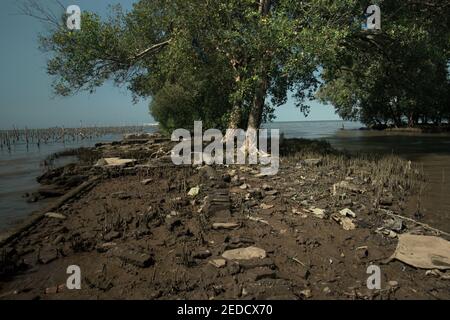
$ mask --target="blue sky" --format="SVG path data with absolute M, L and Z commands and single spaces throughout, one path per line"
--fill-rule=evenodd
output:
M 7 129 L 14 127 L 22 127 L 79 126 L 81 120 L 86 125 L 129 125 L 155 122 L 148 113 L 148 100 L 143 100 L 136 104 L 132 103 L 131 95 L 127 92 L 126 88 L 118 88 L 108 84 L 98 89 L 94 94 L 82 93 L 72 97 L 53 97 L 51 86 L 51 78 L 46 73 L 46 55 L 38 50 L 37 36 L 39 32 L 43 30 L 40 22 L 30 17 L 18 15 L 17 5 L 20 0 L 3 0 L 0 15 L 0 39 L 1 43 L 0 56 L 0 128 Z M 317 103 L 312 103 L 311 113 L 307 120 L 291 102 L 287 104 L 279 108 L 276 113 L 278 121 L 325 120 L 331 120 L 338 119 L 331 106 L 324 106 Z M 94 11 L 101 14 L 106 14 L 108 5 L 120 3 L 125 8 L 130 8 L 133 0 L 65 0 L 61 2 L 68 5 L 74 4 L 79 5 L 82 10 Z M 53 0 L 39 0 L 44 4 L 50 4 Z

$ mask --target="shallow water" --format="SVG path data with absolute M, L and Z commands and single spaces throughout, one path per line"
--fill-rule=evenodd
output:
M 427 183 L 421 197 L 421 211 L 424 215 L 423 221 L 450 233 L 450 134 L 430 134 L 378 132 L 358 130 L 362 125 L 357 123 L 338 121 L 313 121 L 311 122 L 282 122 L 269 124 L 267 128 L 278 128 L 288 138 L 324 139 L 330 142 L 335 148 L 347 150 L 351 152 L 369 152 L 392 153 L 417 162 L 422 165 L 427 178 Z M 42 173 L 41 161 L 51 154 L 69 148 L 85 147 L 92 146 L 98 142 L 106 142 L 121 139 L 121 135 L 111 135 L 91 140 L 66 144 L 58 143 L 42 145 L 40 149 L 32 145 L 28 151 L 25 145 L 15 146 L 10 153 L 6 150 L 0 150 L 0 230 L 6 229 L 46 203 L 28 204 L 22 196 L 27 192 L 32 192 L 39 188 L 35 178 Z M 341 130 L 344 125 L 345 130 Z
M 37 203 L 27 203 L 24 194 L 34 192 L 40 187 L 35 179 L 45 171 L 41 164 L 51 154 L 67 149 L 83 147 L 91 147 L 100 142 L 108 142 L 122 139 L 122 134 L 111 134 L 95 138 L 62 143 L 53 143 L 43 144 L 38 148 L 35 143 L 27 148 L 25 143 L 13 145 L 10 153 L 6 148 L 0 149 L 0 231 L 4 231 L 34 211 L 44 206 L 47 201 L 41 201 Z M 55 166 L 68 164 L 68 163 L 77 161 L 75 157 L 65 157 L 54 162 Z
M 329 121 L 325 122 L 296 122 L 275 123 L 270 125 L 271 128 L 279 128 L 287 137 L 298 138 L 315 138 L 327 140 L 335 148 L 352 152 L 373 152 L 399 155 L 404 158 L 415 162 L 422 166 L 427 180 L 420 198 L 420 213 L 424 215 L 422 222 L 427 223 L 439 229 L 450 232 L 450 134 L 446 133 L 440 134 L 403 133 L 397 132 L 373 131 L 358 130 L 362 125 L 358 123 L 353 123 L 338 121 Z M 407 210 L 409 214 L 413 214 L 417 207 L 417 201 L 410 204 Z M 346 130 L 340 130 L 343 124 Z

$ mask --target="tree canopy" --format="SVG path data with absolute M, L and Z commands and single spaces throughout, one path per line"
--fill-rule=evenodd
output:
M 193 126 L 194 120 L 203 120 L 206 127 L 245 127 L 258 128 L 262 122 L 272 119 L 275 108 L 285 104 L 291 93 L 301 111 L 309 111 L 306 102 L 316 96 L 323 101 L 334 105 L 338 114 L 345 119 L 358 120 L 368 124 L 391 123 L 398 125 L 431 120 L 437 122 L 449 119 L 450 4 L 444 0 L 389 0 L 369 1 L 347 0 L 338 1 L 326 0 L 225 0 L 138 0 L 128 12 L 117 6 L 112 7 L 108 20 L 93 13 L 83 11 L 81 31 L 70 31 L 61 23 L 40 38 L 42 48 L 51 54 L 47 68 L 55 80 L 53 86 L 58 95 L 69 95 L 84 90 L 93 91 L 107 81 L 127 86 L 136 99 L 151 98 L 150 111 L 165 130 Z M 382 9 L 382 30 L 369 31 L 362 28 L 366 8 L 376 2 Z

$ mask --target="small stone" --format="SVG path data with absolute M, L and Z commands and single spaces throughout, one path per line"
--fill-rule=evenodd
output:
M 239 264 L 237 263 L 231 263 L 227 265 L 227 270 L 230 275 L 235 275 L 240 273 L 241 272 L 241 268 Z
M 58 287 L 54 286 L 56 287 L 50 287 L 45 289 L 45 294 L 56 294 L 58 291 Z
M 63 235 L 59 235 L 54 239 L 53 243 L 56 245 L 59 244 L 59 243 L 64 241 L 64 237 Z
M 271 191 L 267 191 L 264 193 L 268 196 L 276 196 L 278 194 L 278 190 L 269 190 Z
M 266 256 L 266 251 L 260 248 L 255 247 L 251 246 L 251 247 L 235 249 L 226 251 L 222 254 L 222 257 L 229 260 L 246 260 L 259 258 L 260 259 L 264 259 Z
M 146 268 L 153 264 L 154 262 L 153 258 L 149 254 L 140 252 L 134 250 L 116 247 L 109 251 L 112 252 L 112 255 L 118 258 L 127 263 L 129 263 L 138 267 L 142 268 Z
M 200 191 L 200 187 L 196 186 L 198 187 L 195 187 L 191 188 L 189 192 L 188 193 L 189 196 L 194 197 L 198 195 Z
M 394 288 L 397 287 L 398 287 L 399 283 L 396 281 L 392 281 L 392 280 L 388 282 L 389 286 Z
M 43 264 L 47 264 L 57 259 L 58 258 L 58 254 L 56 249 L 51 248 L 47 248 L 40 251 L 39 256 L 39 261 Z
M 325 210 L 318 208 L 311 207 L 309 210 L 310 212 L 314 214 L 314 216 L 320 219 L 324 219 L 326 215 L 325 214 Z
M 327 295 L 331 293 L 331 289 L 329 287 L 325 287 L 323 290 L 323 292 Z
M 251 274 L 251 280 L 256 281 L 258 281 L 264 279 L 272 279 L 276 278 L 276 272 L 272 270 L 263 268 L 265 269 L 259 269 L 251 271 L 250 276 Z
M 344 209 L 339 212 L 341 216 L 345 217 L 349 217 L 356 218 L 356 214 L 351 210 L 347 208 Z
M 205 259 L 211 256 L 212 255 L 210 251 L 208 250 L 200 250 L 195 252 L 194 252 L 192 256 L 196 259 Z
M 141 181 L 141 184 L 146 185 L 150 184 L 153 180 L 154 179 L 145 179 Z
M 240 224 L 231 222 L 227 223 L 213 223 L 212 227 L 213 227 L 214 230 L 226 229 L 226 230 L 238 228 L 240 227 Z
M 404 227 L 403 222 L 401 219 L 397 218 L 391 218 L 387 220 L 384 223 L 383 227 L 387 229 L 389 229 L 396 232 L 401 232 Z
M 260 206 L 261 209 L 265 210 L 272 209 L 274 206 L 275 205 L 262 203 Z
M 120 237 L 122 235 L 118 232 L 116 231 L 112 231 L 110 232 L 104 236 L 104 240 L 108 242 L 109 242 Z
M 227 263 L 225 259 L 214 259 L 209 261 L 210 264 L 217 268 L 221 268 L 225 267 Z
M 244 183 L 245 184 L 242 184 L 239 188 L 243 190 L 245 190 L 249 188 L 249 186 L 248 185 Z
M 312 297 L 312 294 L 310 289 L 308 289 L 300 291 L 300 295 L 305 298 L 308 299 Z
M 343 217 L 340 222 L 342 226 L 343 229 L 347 231 L 353 230 L 357 227 L 356 226 L 353 221 L 353 220 L 347 217 Z
M 68 218 L 64 215 L 59 213 L 51 212 L 49 212 L 45 214 L 46 217 L 55 219 L 64 220 Z

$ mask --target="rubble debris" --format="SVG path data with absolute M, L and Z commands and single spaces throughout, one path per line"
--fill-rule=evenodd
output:
M 188 193 L 188 195 L 192 197 L 196 197 L 199 193 L 200 191 L 200 187 L 198 186 L 191 188 Z
M 312 213 L 316 218 L 322 219 L 326 218 L 325 210 L 318 208 L 312 207 L 307 210 Z
M 395 259 L 417 268 L 426 269 L 436 269 L 443 270 L 450 269 L 450 242 L 438 237 L 408 234 L 397 235 L 399 240 L 396 250 L 389 260 L 393 260 Z
M 141 268 L 146 268 L 150 266 L 154 263 L 153 257 L 149 254 L 140 252 L 132 249 L 121 247 L 114 247 L 109 251 L 113 257 L 114 256 L 120 259 L 125 262 Z
M 210 264 L 217 268 L 222 268 L 226 266 L 227 262 L 225 259 L 213 259 L 209 261 Z
M 351 210 L 347 208 L 340 210 L 339 212 L 341 216 L 348 217 L 356 218 L 356 214 Z

